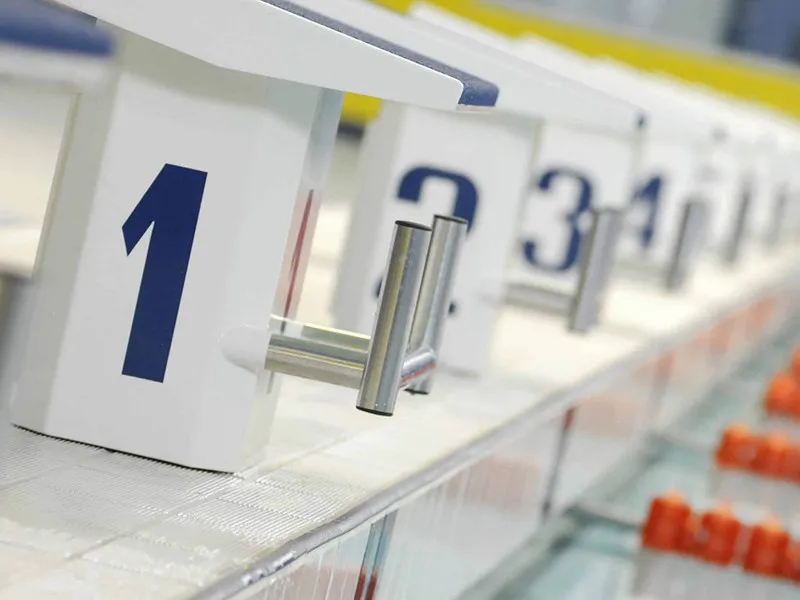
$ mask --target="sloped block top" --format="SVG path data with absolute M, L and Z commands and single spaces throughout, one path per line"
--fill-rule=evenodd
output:
M 329 18 L 308 7 L 285 0 L 56 0 L 62 3 L 120 28 L 222 68 L 246 73 L 361 94 L 398 102 L 448 110 L 493 107 L 500 91 L 494 84 L 354 27 L 342 20 Z
M 443 9 L 421 2 L 415 2 L 408 10 L 409 20 L 450 45 L 451 52 L 458 48 L 461 55 L 475 65 L 474 70 L 480 75 L 487 76 L 491 73 L 492 80 L 498 83 L 502 91 L 496 109 L 535 118 L 557 121 L 623 135 L 638 134 L 647 112 L 627 98 L 590 85 L 586 79 L 547 61 L 533 62 L 520 55 L 517 47 L 512 39 Z M 345 2 L 363 4 L 363 12 L 373 5 L 369 2 L 363 3 L 352 0 L 329 0 L 330 4 Z

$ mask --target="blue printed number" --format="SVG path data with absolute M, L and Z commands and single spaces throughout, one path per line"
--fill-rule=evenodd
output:
M 593 187 L 588 178 L 580 173 L 571 169 L 563 168 L 546 171 L 536 182 L 536 188 L 542 192 L 549 192 L 556 181 L 572 181 L 577 184 L 578 190 L 576 208 L 564 216 L 566 223 L 569 228 L 569 235 L 562 259 L 554 264 L 548 264 L 540 260 L 536 241 L 529 240 L 523 243 L 523 252 L 526 261 L 540 269 L 557 272 L 564 272 L 573 268 L 579 259 L 580 247 L 584 233 L 581 229 L 580 221 L 583 214 L 591 210 L 592 204 Z
M 429 180 L 440 180 L 449 182 L 455 186 L 455 197 L 451 215 L 463 219 L 467 222 L 467 233 L 471 231 L 474 225 L 478 206 L 478 191 L 473 182 L 465 175 L 428 167 L 417 167 L 408 171 L 402 179 L 398 187 L 397 197 L 399 201 L 417 203 L 421 201 L 423 187 Z M 451 302 L 448 313 L 453 316 L 457 311 L 457 303 Z M 374 292 L 375 297 L 379 297 L 382 281 L 377 282 Z
M 152 230 L 122 371 L 124 375 L 163 383 L 170 352 L 206 181 L 207 173 L 170 164 L 166 164 L 122 226 L 127 255 L 131 253 L 148 230 Z
M 472 231 L 476 215 L 478 203 L 478 195 L 477 188 L 469 178 L 460 174 L 427 167 L 418 167 L 411 170 L 404 176 L 399 185 L 397 196 L 400 201 L 416 203 L 420 202 L 424 185 L 429 180 L 441 180 L 451 182 L 456 188 L 455 198 L 452 212 L 452 216 L 464 219 L 467 223 L 467 232 Z
M 646 182 L 636 190 L 632 200 L 631 207 L 634 208 L 638 205 L 644 205 L 647 215 L 643 226 L 638 236 L 642 249 L 648 249 L 652 245 L 659 212 L 661 195 L 664 184 L 662 176 L 655 176 Z

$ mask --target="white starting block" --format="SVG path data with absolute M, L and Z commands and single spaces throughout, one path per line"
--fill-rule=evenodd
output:
M 717 371 L 734 369 L 743 357 L 749 355 L 785 314 L 791 299 L 782 293 L 776 296 L 766 291 L 763 301 L 754 306 L 744 298 L 758 290 L 768 290 L 766 283 L 777 269 L 785 268 L 787 255 L 793 249 L 778 245 L 774 229 L 790 211 L 777 202 L 783 180 L 791 190 L 792 184 L 784 167 L 772 170 L 788 160 L 793 138 L 785 123 L 755 123 L 751 109 L 731 108 L 732 101 L 697 91 L 690 86 L 642 73 L 641 80 L 648 80 L 667 98 L 676 110 L 689 110 L 727 134 L 710 148 L 704 161 L 695 194 L 708 204 L 710 220 L 706 245 L 709 250 L 693 265 L 696 272 L 684 298 L 695 306 L 712 305 L 730 300 L 753 309 L 727 315 L 720 327 L 697 338 L 695 345 L 698 351 L 688 353 L 683 372 L 696 372 L 687 378 L 703 381 L 702 366 Z M 630 291 L 626 293 L 617 284 L 609 303 L 608 322 L 629 322 L 633 311 L 623 312 L 625 296 L 636 297 Z M 768 139 L 766 134 L 774 134 L 782 139 L 785 147 L 755 144 Z M 678 386 L 676 397 L 683 400 L 697 396 L 684 386 Z M 765 316 L 770 326 L 754 325 Z M 710 355 L 712 360 L 698 361 L 700 354 Z M 763 153 L 765 149 L 775 151 L 774 155 Z M 639 291 L 640 302 L 645 302 Z
M 618 100 L 637 104 L 642 110 L 642 126 L 636 131 L 623 135 L 607 128 L 590 128 L 574 123 L 548 123 L 544 128 L 540 142 L 538 155 L 520 232 L 519 250 L 512 259 L 512 269 L 527 281 L 569 290 L 575 283 L 579 267 L 580 246 L 586 233 L 585 213 L 592 209 L 610 208 L 626 212 L 630 204 L 636 175 L 641 159 L 641 150 L 654 115 L 635 95 L 594 75 L 583 57 L 532 38 L 522 38 L 514 43 L 516 54 L 536 64 L 546 65 Z M 588 101 L 587 110 L 595 110 Z
M 795 167 L 800 159 L 800 129 L 796 123 L 777 113 L 764 111 L 759 113 L 760 118 L 766 121 L 774 132 L 776 145 L 775 168 L 775 176 L 777 180 L 776 217 L 773 221 L 773 226 L 767 236 L 767 244 L 772 246 L 779 245 L 791 239 L 796 239 L 800 228 L 800 174 Z
M 13 399 L 13 422 L 35 431 L 188 466 L 221 471 L 242 470 L 259 459 L 270 433 L 282 372 L 360 389 L 357 407 L 378 414 L 392 414 L 397 391 L 428 375 L 435 362 L 439 306 L 448 296 L 449 280 L 464 224 L 437 218 L 433 228 L 398 223 L 387 269 L 388 281 L 372 338 L 325 330 L 291 322 L 300 292 L 318 204 L 338 123 L 344 90 L 446 111 L 490 108 L 499 94 L 496 86 L 352 26 L 345 15 L 337 21 L 291 1 L 142 1 L 62 0 L 63 4 L 93 16 L 117 35 L 120 68 L 104 86 L 82 97 L 76 110 L 35 279 L 36 295 Z M 420 346 L 406 352 L 410 337 Z
M 699 295 L 711 297 L 729 293 L 724 282 L 725 265 L 764 271 L 764 261 L 774 258 L 780 230 L 793 228 L 798 204 L 796 200 L 797 179 L 793 169 L 788 168 L 796 155 L 796 135 L 787 124 L 775 118 L 770 122 L 752 117 L 753 109 L 743 110 L 727 98 L 661 77 L 654 78 L 676 103 L 690 107 L 707 118 L 722 123 L 729 133 L 723 143 L 716 144 L 707 162 L 708 170 L 701 192 L 711 203 L 711 219 L 707 246 L 710 252 L 697 264 L 699 269 L 694 291 Z
M 380 278 L 377 247 L 383 237 L 371 228 L 381 210 L 403 218 L 419 218 L 436 210 L 473 208 L 477 197 L 489 199 L 490 214 L 463 212 L 458 216 L 475 218 L 467 242 L 467 257 L 456 286 L 455 305 L 442 357 L 448 368 L 487 374 L 485 357 L 491 355 L 494 376 L 500 372 L 530 386 L 532 393 L 567 388 L 607 367 L 648 340 L 676 336 L 719 318 L 720 296 L 687 302 L 639 286 L 616 293 L 612 286 L 606 327 L 599 327 L 588 340 L 569 336 L 552 316 L 529 311 L 502 310 L 505 263 L 486 258 L 509 247 L 500 232 L 519 229 L 513 222 L 493 231 L 504 209 L 517 218 L 520 209 L 501 195 L 509 178 L 492 178 L 492 157 L 512 155 L 498 150 L 500 133 L 485 143 L 468 120 L 411 109 L 394 112 L 389 106 L 368 132 L 362 154 L 362 184 L 346 244 L 343 269 L 334 306 L 340 325 L 358 328 L 359 310 L 373 298 Z M 618 78 L 603 83 L 649 111 L 641 147 L 634 129 L 629 130 L 630 139 L 611 134 L 598 123 L 584 134 L 591 139 L 607 137 L 616 148 L 628 143 L 628 160 L 607 165 L 625 185 L 604 205 L 626 210 L 634 197 L 634 176 L 662 165 L 682 181 L 664 201 L 656 265 L 687 264 L 686 256 L 672 264 L 673 253 L 693 247 L 677 237 L 687 232 L 680 218 L 685 196 L 704 191 L 697 170 L 724 123 L 687 110 L 670 110 L 670 104 L 655 87 L 620 85 Z M 579 428 L 595 439 L 606 437 L 608 453 L 601 460 L 613 461 L 623 444 L 642 432 L 647 418 L 644 408 L 665 375 L 657 369 L 636 375 L 608 393 L 581 403 Z M 451 36 L 431 31 L 431 38 L 452 40 L 454 50 L 479 73 L 483 63 L 501 82 L 502 93 L 494 119 L 500 132 L 504 111 L 511 117 L 512 91 L 520 88 L 528 71 L 509 71 L 518 64 L 506 53 L 498 54 L 504 43 L 431 8 L 411 8 L 411 16 L 431 21 L 451 30 Z M 707 343 L 689 338 L 681 349 L 674 393 L 686 392 L 687 407 L 716 381 Z M 604 190 L 616 189 L 599 166 L 611 153 L 596 152 L 584 157 L 580 144 L 564 140 L 560 160 L 593 161 Z M 563 110 L 541 128 L 574 129 L 581 136 L 579 110 L 568 120 Z M 588 94 L 593 79 L 599 87 L 605 78 L 583 59 L 579 65 L 586 77 L 574 76 L 586 85 L 572 83 Z M 486 318 L 478 328 L 464 316 L 465 297 L 477 311 L 501 317 L 493 340 L 494 318 Z M 383 170 L 364 168 L 390 155 L 397 162 L 393 168 Z M 575 197 L 565 193 L 559 208 L 567 215 L 574 209 Z M 649 143 L 665 145 L 652 154 L 649 163 L 639 162 Z M 524 196 L 531 168 L 541 159 L 526 151 L 525 157 L 532 156 L 519 200 Z M 520 114 L 529 123 L 540 121 L 549 113 Z M 541 212 L 538 218 L 553 229 L 553 213 Z M 552 286 L 565 285 L 569 277 L 555 272 Z M 625 418 L 612 423 L 598 416 L 624 414 Z M 634 230 L 631 239 L 641 240 L 647 224 Z M 413 193 L 408 193 L 407 174 L 414 175 Z M 525 63 L 542 80 L 541 67 Z M 561 64 L 542 57 L 540 65 Z M 733 294 L 741 298 L 741 279 Z M 632 107 L 621 97 L 617 106 Z M 529 126 L 530 137 L 535 139 L 535 127 Z M 497 66 L 486 64 L 497 55 Z M 537 207 L 550 201 L 539 197 Z M 567 66 L 553 69 L 563 75 Z M 470 181 L 481 181 L 481 185 L 466 185 Z M 568 454 L 581 454 L 576 446 Z M 585 163 L 575 162 L 574 172 Z M 577 264 L 569 276 L 576 277 Z M 335 11 L 335 2 L 325 10 Z M 596 97 L 610 97 L 594 91 Z
M 751 306 L 744 298 L 756 290 L 763 290 L 778 265 L 785 264 L 786 250 L 743 254 L 744 260 L 739 260 L 745 239 L 775 237 L 767 232 L 781 219 L 781 208 L 775 203 L 777 188 L 770 179 L 773 174 L 758 165 L 754 158 L 753 144 L 768 129 L 765 123 L 755 124 L 751 115 L 722 104 L 718 98 L 704 98 L 687 87 L 642 73 L 637 79 L 654 90 L 677 113 L 689 113 L 706 124 L 706 129 L 714 133 L 714 142 L 700 147 L 700 156 L 694 156 L 697 171 L 690 191 L 694 200 L 706 203 L 708 208 L 707 239 L 702 243 L 712 249 L 690 264 L 675 262 L 673 266 L 696 270 L 698 276 L 693 278 L 682 299 L 657 298 L 627 281 L 618 281 L 610 295 L 606 321 L 610 325 L 624 324 L 655 333 L 665 324 L 668 332 L 670 319 L 652 319 L 650 324 L 633 307 L 637 304 L 654 308 L 659 304 L 673 304 L 674 311 L 691 304 L 693 311 L 718 304 L 720 300 L 735 301 L 743 306 Z M 675 397 L 684 400 L 694 398 L 705 390 L 698 388 L 693 382 L 709 381 L 708 371 L 719 373 L 718 368 L 734 369 L 741 359 L 757 347 L 768 332 L 753 327 L 750 313 L 728 315 L 721 328 L 700 336 L 679 355 L 676 370 L 685 384 L 676 386 Z M 776 305 L 771 294 L 766 292 L 768 320 L 774 323 L 782 322 L 780 315 L 786 308 L 784 299 Z M 748 198 L 744 190 L 749 178 L 753 187 L 752 198 Z M 599 66 L 602 72 L 610 69 L 610 63 L 602 62 Z M 678 244 L 676 251 L 687 250 L 686 245 Z M 683 154 L 688 155 L 692 147 L 687 145 Z M 691 251 L 697 256 L 696 247 Z
M 696 87 L 657 77 L 665 93 L 670 94 L 673 101 L 692 110 L 708 119 L 723 125 L 728 134 L 722 142 L 714 146 L 707 160 L 700 193 L 711 202 L 711 219 L 709 225 L 708 248 L 719 255 L 724 262 L 734 264 L 738 262 L 748 233 L 757 231 L 764 236 L 767 227 L 771 226 L 775 211 L 774 194 L 775 189 L 771 171 L 773 151 L 766 127 L 732 105 L 732 101 L 704 92 Z
M 386 224 L 395 218 L 426 220 L 436 212 L 446 211 L 470 222 L 463 264 L 455 285 L 447 338 L 442 349 L 442 363 L 459 372 L 480 373 L 487 367 L 495 322 L 506 296 L 504 272 L 517 240 L 520 216 L 528 199 L 532 169 L 540 160 L 538 149 L 553 120 L 583 126 L 597 138 L 611 138 L 609 160 L 621 153 L 632 160 L 633 151 L 627 149 L 639 135 L 644 114 L 633 104 L 597 91 L 577 80 L 514 56 L 512 46 L 505 40 L 475 34 L 458 20 L 442 17 L 435 10 L 412 7 L 408 30 L 385 31 L 397 42 L 424 37 L 425 49 L 442 59 L 487 77 L 491 73 L 502 89 L 496 113 L 485 119 L 392 105 L 384 106 L 380 117 L 370 127 L 362 148 L 359 189 L 347 239 L 334 304 L 336 326 L 365 331 L 370 327 L 365 317 L 374 307 L 381 279 L 380 258 L 385 248 Z M 578 243 L 593 220 L 589 206 L 571 206 L 559 214 L 559 203 L 553 203 L 556 212 L 549 212 L 543 250 L 565 241 L 563 228 L 569 229 L 570 253 L 576 252 L 569 276 L 576 277 Z M 604 279 L 608 238 L 613 238 L 614 214 L 595 219 L 597 236 L 594 255 L 587 261 L 586 298 L 596 294 Z M 334 15 L 354 5 L 361 6 L 362 25 L 387 19 L 384 11 L 365 4 L 340 0 L 326 4 L 325 10 Z M 590 322 L 594 311 L 591 300 L 582 307 Z M 575 152 L 571 138 L 561 150 Z M 573 229 L 580 215 L 589 222 Z
M 714 98 L 731 104 L 738 118 L 749 125 L 759 137 L 759 144 L 750 149 L 749 158 L 752 165 L 753 179 L 753 214 L 743 235 L 762 249 L 775 249 L 790 231 L 796 231 L 798 225 L 797 172 L 794 166 L 798 158 L 798 136 L 796 124 L 788 124 L 779 116 L 733 100 L 715 95 Z
M 574 79 L 639 106 L 646 113 L 647 126 L 641 129 L 642 135 L 628 140 L 628 161 L 608 162 L 610 154 L 592 146 L 595 141 L 619 145 L 624 142 L 607 129 L 597 130 L 558 120 L 544 125 L 543 130 L 561 140 L 561 136 L 587 135 L 587 140 L 575 144 L 556 142 L 558 161 L 568 166 L 563 170 L 591 183 L 591 196 L 598 205 L 623 209 L 627 214 L 628 222 L 620 238 L 622 258 L 639 262 L 673 289 L 679 288 L 685 280 L 701 243 L 706 210 L 703 202 L 697 198 L 699 164 L 722 131 L 721 123 L 678 109 L 653 86 L 642 82 L 634 75 L 624 73 L 560 47 L 532 38 L 522 38 L 514 52 L 563 74 L 571 72 Z M 622 329 L 640 334 L 664 334 L 689 312 L 655 293 L 643 295 L 638 288 L 633 294 L 623 294 L 625 308 L 617 311 Z M 518 251 L 512 260 L 514 281 L 509 292 L 509 298 L 529 300 L 531 281 L 546 281 L 548 286 L 563 286 L 569 278 L 575 278 L 576 264 L 566 273 L 549 272 L 528 259 L 531 248 L 529 236 L 524 235 L 517 246 Z M 563 186 L 529 199 L 525 206 L 534 228 L 553 231 L 553 216 L 569 215 L 576 204 L 574 191 L 590 187 Z M 466 32 L 479 39 L 501 45 L 505 39 L 477 26 L 425 5 L 415 5 L 411 12 L 429 21 Z M 664 308 L 665 318 L 642 317 L 641 311 L 629 311 L 633 303 L 651 301 Z M 547 166 L 539 155 L 536 168 L 548 172 Z M 565 244 L 552 242 L 551 247 L 566 248 Z M 617 186 L 623 180 L 627 181 L 627 188 Z
M 648 279 L 655 275 L 668 291 L 680 289 L 686 281 L 697 253 L 704 243 L 711 209 L 710 202 L 702 194 L 704 166 L 709 152 L 728 135 L 724 126 L 672 101 L 654 81 L 642 79 L 639 72 L 625 65 L 605 60 L 594 60 L 589 63 L 597 77 L 626 91 L 649 111 L 650 119 L 643 143 L 635 186 L 626 220 L 626 229 L 620 241 L 618 257 L 626 275 L 643 275 Z

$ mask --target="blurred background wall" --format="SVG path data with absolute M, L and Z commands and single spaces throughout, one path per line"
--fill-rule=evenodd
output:
M 730 0 L 730 17 L 723 42 L 729 46 L 770 56 L 792 62 L 796 64 L 800 63 L 800 3 L 796 0 Z
M 771 107 L 800 118 L 800 0 L 426 0 L 431 3 L 509 35 L 536 34 L 590 55 L 607 55 L 642 69 L 666 73 Z M 378 114 L 379 105 L 375 100 L 352 96 L 346 99 L 344 117 L 346 122 L 359 127 Z M 413 0 L 366 0 L 403 12 Z
M 546 13 L 555 18 L 590 22 L 613 29 L 624 27 L 634 32 L 654 34 L 667 40 L 682 41 L 695 45 L 718 46 L 746 51 L 800 63 L 800 3 L 796 0 L 498 0 L 498 4 L 522 11 L 532 10 Z
M 591 24 L 624 34 L 628 33 L 655 34 L 666 39 L 681 40 L 696 44 L 715 44 L 723 40 L 730 16 L 733 12 L 734 0 L 500 0 L 495 3 L 525 12 L 531 10 L 559 19 Z

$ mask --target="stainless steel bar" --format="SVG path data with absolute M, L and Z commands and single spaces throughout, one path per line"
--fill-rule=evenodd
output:
M 393 413 L 419 291 L 420 282 L 431 234 L 431 228 L 417 224 L 399 221 L 395 225 L 393 241 L 389 255 L 372 334 L 361 384 L 356 405 L 358 409 L 375 414 L 389 416 Z
M 770 226 L 764 241 L 767 247 L 775 248 L 780 245 L 783 239 L 786 226 L 785 220 L 789 204 L 789 195 L 784 184 L 776 193 L 774 210 L 771 219 Z
M 708 221 L 708 206 L 704 200 L 695 199 L 687 201 L 682 212 L 680 231 L 677 238 L 668 267 L 665 280 L 665 288 L 669 291 L 677 291 L 685 285 L 694 263 L 705 240 Z
M 437 356 L 435 352 L 429 348 L 423 347 L 406 355 L 403 364 L 399 384 L 399 388 L 408 388 L 407 391 L 414 393 L 427 393 L 418 390 L 416 386 L 419 382 L 424 382 L 429 380 L 430 374 L 436 367 L 437 361 Z
M 327 344 L 366 352 L 369 346 L 370 337 L 366 335 L 291 320 L 272 315 L 272 329 L 283 332 L 287 335 L 321 342 Z
M 273 334 L 270 339 L 270 344 L 265 365 L 265 370 L 341 386 L 353 389 L 359 389 L 362 381 L 367 355 L 365 351 L 346 348 L 309 339 L 299 338 L 282 334 Z M 436 367 L 436 356 L 431 349 L 424 347 L 405 355 L 398 380 L 398 388 L 402 388 L 413 384 L 430 373 Z
M 623 222 L 623 214 L 620 209 L 597 209 L 589 237 L 584 243 L 581 253 L 581 268 L 577 290 L 571 304 L 568 327 L 570 331 L 584 333 L 590 330 L 597 322 L 601 306 L 610 281 Z
M 748 219 L 752 202 L 752 192 L 751 183 L 749 181 L 744 185 L 735 218 L 731 235 L 724 248 L 722 258 L 724 262 L 730 265 L 734 265 L 739 261 L 746 236 Z
M 430 243 L 427 254 L 409 340 L 409 350 L 414 350 L 425 347 L 431 349 L 434 355 L 439 353 L 451 298 L 457 263 L 466 233 L 467 222 L 459 218 L 437 215 L 434 219 Z M 428 376 L 413 385 L 409 391 L 424 394 L 429 393 L 433 383 L 432 376 Z
M 274 333 L 271 337 L 265 365 L 266 370 L 355 389 L 360 387 L 367 355 L 365 351 L 325 343 L 315 340 Z

